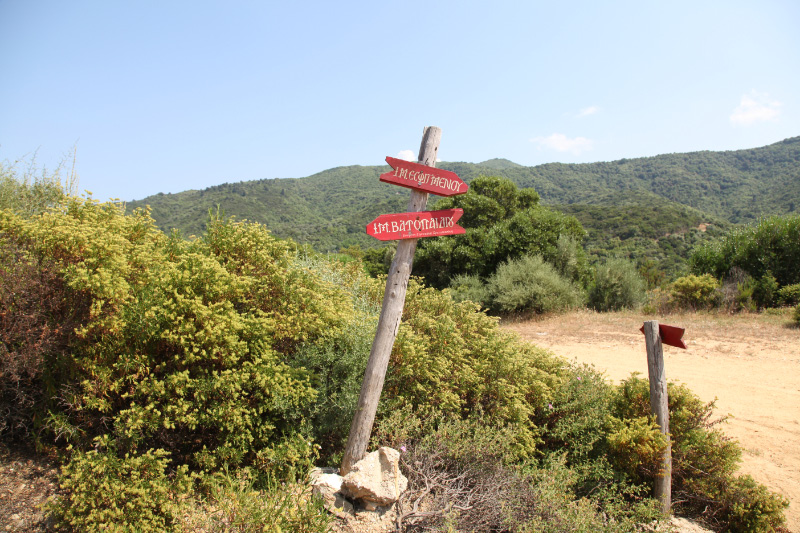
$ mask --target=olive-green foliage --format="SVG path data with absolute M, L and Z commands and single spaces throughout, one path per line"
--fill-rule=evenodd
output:
M 488 307 L 490 299 L 488 288 L 478 275 L 459 274 L 452 278 L 449 288 L 453 299 L 458 302 L 465 301 L 471 301 L 480 304 L 481 308 Z
M 776 302 L 779 286 L 774 276 L 769 272 L 767 272 L 758 279 L 754 280 L 753 287 L 752 297 L 758 308 L 764 308 L 773 306 Z
M 574 491 L 577 475 L 560 460 L 527 463 L 522 465 L 514 462 L 514 428 L 488 425 L 477 416 L 466 419 L 427 418 L 421 419 L 407 413 L 397 412 L 377 426 L 376 444 L 389 445 L 402 450 L 401 465 L 409 480 L 409 489 L 401 496 L 400 506 L 403 516 L 402 530 L 415 531 L 438 530 L 536 532 L 623 532 L 635 530 L 637 521 L 631 516 L 612 514 L 613 520 L 609 520 L 608 508 L 598 508 L 591 499 L 576 499 Z M 640 515 L 638 522 L 647 522 L 646 517 Z
M 590 276 L 590 272 L 586 253 L 581 245 L 580 241 L 573 236 L 563 234 L 558 237 L 556 245 L 556 252 L 553 259 L 552 264 L 561 275 L 567 279 L 572 281 L 581 286 L 587 285 Z
M 584 296 L 580 288 L 559 274 L 555 268 L 537 255 L 525 255 L 499 265 L 495 273 L 488 279 L 487 286 L 491 308 L 502 313 L 521 312 L 530 312 L 538 314 L 569 310 L 582 305 Z
M 707 273 L 719 279 L 727 277 L 732 268 L 737 267 L 755 279 L 761 279 L 765 276 L 772 276 L 780 287 L 800 282 L 800 271 L 797 267 L 800 262 L 800 215 L 786 215 L 760 219 L 758 223 L 735 229 L 716 242 L 699 247 L 691 257 L 692 271 L 697 274 Z
M 179 531 L 177 524 L 182 509 L 179 502 L 190 490 L 191 482 L 184 466 L 169 476 L 166 471 L 168 464 L 168 453 L 163 450 L 148 450 L 140 455 L 125 454 L 121 457 L 113 450 L 102 449 L 85 452 L 76 452 L 63 470 L 60 480 L 63 495 L 50 502 L 50 510 L 58 519 L 58 525 L 72 531 L 105 531 L 137 533 Z
M 782 305 L 791 306 L 800 303 L 800 283 L 788 285 L 781 288 L 777 291 L 777 295 L 778 303 Z
M 649 264 L 659 273 L 672 279 L 686 272 L 688 256 L 696 246 L 721 235 L 730 225 L 722 220 L 684 204 L 669 200 L 659 195 L 643 191 L 625 190 L 622 195 L 618 192 L 596 195 L 587 203 L 561 204 L 553 207 L 560 211 L 577 218 L 588 234 L 583 244 L 592 262 L 603 262 L 616 257 L 626 257 L 640 265 Z
M 643 461 L 636 454 L 652 447 L 652 433 L 641 442 L 641 423 L 637 417 L 615 416 L 612 410 L 615 388 L 606 381 L 600 373 L 589 366 L 574 367 L 553 392 L 552 399 L 537 417 L 537 422 L 544 427 L 542 452 L 549 462 L 563 461 L 573 473 L 572 490 L 577 498 L 590 497 L 596 505 L 619 518 L 647 521 L 641 517 L 652 512 L 652 502 L 646 499 L 650 489 L 637 477 L 629 475 L 631 469 L 628 460 L 638 464 Z
M 793 318 L 795 324 L 799 326 L 800 326 L 800 303 L 795 309 L 794 311 Z
M 391 244 L 378 248 L 370 248 L 365 251 L 363 261 L 365 270 L 371 277 L 379 277 L 387 274 L 395 254 L 396 250 L 396 243 Z
M 344 289 L 350 298 L 349 313 L 342 325 L 327 332 L 317 339 L 304 343 L 293 353 L 288 356 L 288 360 L 293 366 L 309 370 L 312 374 L 312 383 L 317 392 L 317 399 L 312 408 L 309 420 L 311 433 L 322 447 L 321 453 L 323 458 L 338 463 L 330 458 L 343 450 L 354 414 L 380 311 L 377 288 L 378 282 L 365 276 L 358 261 L 344 264 L 318 256 L 307 256 L 299 259 L 299 264 L 314 271 L 320 278 Z
M 176 462 L 214 470 L 224 464 L 252 464 L 259 468 L 290 473 L 307 465 L 315 453 L 307 439 L 298 433 L 316 397 L 308 371 L 285 364 L 284 354 L 338 326 L 348 308 L 344 293 L 296 264 L 290 246 L 271 237 L 262 226 L 212 219 L 202 240 L 187 241 L 160 233 L 145 211 L 125 216 L 123 206 L 70 199 L 62 210 L 49 212 L 27 221 L 4 212 L 0 225 L 3 239 L 25 248 L 31 256 L 51 258 L 68 288 L 67 315 L 80 317 L 80 323 L 68 340 L 70 355 L 56 354 L 43 360 L 45 388 L 53 393 L 38 407 L 49 415 L 41 421 L 42 429 L 77 444 L 106 433 L 117 438 L 120 454 L 146 447 L 165 448 Z
M 548 262 L 554 262 L 559 255 L 563 259 L 564 252 L 559 253 L 558 242 L 560 236 L 572 237 L 579 243 L 585 234 L 577 220 L 538 205 L 538 195 L 533 189 L 518 189 L 510 180 L 495 176 L 480 176 L 471 183 L 469 191 L 465 194 L 439 200 L 435 205 L 435 209 L 464 208 L 464 216 L 457 222 L 467 230 L 463 235 L 425 239 L 420 241 L 415 259 L 414 273 L 423 276 L 427 283 L 440 288 L 447 287 L 453 277 L 459 274 L 475 274 L 485 280 L 494 273 L 501 263 L 528 254 L 539 254 Z
M 684 385 L 668 383 L 668 400 L 670 435 L 672 443 L 672 492 L 676 511 L 699 517 L 711 526 L 718 527 L 724 526 L 732 531 L 748 531 L 771 532 L 784 523 L 783 511 L 788 505 L 788 501 L 745 476 L 735 476 L 741 453 L 737 444 L 725 436 L 717 425 L 719 421 L 711 421 L 714 402 L 704 403 Z M 650 414 L 648 381 L 634 375 L 621 384 L 612 405 L 615 415 L 625 419 L 648 418 Z M 643 453 L 635 475 L 651 481 L 658 465 L 652 463 L 659 456 Z M 627 464 L 632 465 L 635 461 L 628 460 Z M 635 455 L 637 450 L 628 448 Z
M 448 293 L 425 287 L 413 280 L 409 285 L 403 319 L 392 353 L 379 412 L 381 417 L 395 409 L 410 408 L 424 418 L 435 411 L 445 417 L 465 417 L 480 410 L 488 424 L 513 424 L 517 429 L 514 435 L 516 450 L 522 457 L 534 453 L 541 431 L 532 421 L 536 411 L 544 406 L 560 379 L 563 363 L 549 353 L 522 342 L 515 336 L 500 329 L 495 319 L 477 311 L 476 304 L 469 302 L 456 303 Z
M 577 497 L 589 497 L 599 506 L 618 516 L 641 516 L 645 509 L 637 504 L 651 491 L 661 452 L 666 443 L 650 413 L 648 381 L 634 375 L 617 387 L 612 386 L 591 368 L 579 367 L 571 370 L 553 391 L 549 405 L 537 415 L 536 421 L 543 430 L 543 449 L 545 457 L 561 458 L 574 474 L 573 490 Z M 735 475 L 741 451 L 737 444 L 723 435 L 716 421 L 711 420 L 714 403 L 704 403 L 685 386 L 669 383 L 668 388 L 673 474 L 673 497 L 676 512 L 701 518 L 711 526 L 722 528 L 744 523 L 758 524 L 751 531 L 770 531 L 782 523 L 785 500 L 748 478 Z
M 245 468 L 234 472 L 221 471 L 204 479 L 196 496 L 186 504 L 180 521 L 181 531 L 202 531 L 212 533 L 279 533 L 286 532 L 309 533 L 324 533 L 330 531 L 332 516 L 323 508 L 321 500 L 311 497 L 307 489 L 307 480 L 297 483 L 283 483 L 271 478 L 260 482 L 259 476 Z
M 644 281 L 633 264 L 623 259 L 613 259 L 595 267 L 594 279 L 589 292 L 589 305 L 599 311 L 608 311 L 635 308 L 643 303 L 646 295 L 646 286 Z
M 669 290 L 671 301 L 676 307 L 683 309 L 690 309 L 694 310 L 711 308 L 715 307 L 719 299 L 719 295 L 718 290 L 720 286 L 719 281 L 709 274 L 704 274 L 699 276 L 691 274 L 674 281 L 671 285 Z

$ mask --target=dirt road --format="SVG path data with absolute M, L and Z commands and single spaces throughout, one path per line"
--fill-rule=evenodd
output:
M 504 323 L 504 327 L 518 332 L 526 339 L 570 360 L 592 364 L 616 383 L 636 371 L 647 378 L 647 368 L 644 336 L 639 330 L 645 320 L 656 319 L 663 323 L 686 328 L 684 339 L 688 346 L 687 350 L 664 346 L 667 380 L 685 383 L 704 401 L 717 399 L 717 415 L 732 414 L 723 431 L 738 439 L 744 451 L 741 470 L 789 499 L 788 526 L 791 531 L 800 533 L 800 330 L 790 327 L 789 315 L 747 315 L 683 314 L 664 317 L 649 317 L 634 313 L 596 313 L 584 311 L 540 320 Z

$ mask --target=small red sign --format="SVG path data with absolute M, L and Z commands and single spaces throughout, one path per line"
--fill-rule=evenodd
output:
M 659 332 L 662 343 L 672 346 L 684 349 L 687 349 L 687 344 L 681 339 L 686 329 L 663 324 L 659 324 Z M 640 330 L 644 334 L 644 325 Z
M 441 196 L 452 196 L 466 193 L 469 186 L 453 172 L 435 168 L 424 165 L 390 157 L 386 157 L 386 162 L 395 170 L 380 175 L 380 181 L 432 193 Z
M 463 215 L 463 209 L 455 208 L 445 210 L 412 212 L 397 214 L 385 214 L 378 217 L 366 226 L 367 234 L 383 241 L 463 234 L 466 229 L 454 223 Z

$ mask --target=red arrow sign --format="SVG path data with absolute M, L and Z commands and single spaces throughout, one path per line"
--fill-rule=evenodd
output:
M 663 324 L 659 324 L 659 332 L 662 343 L 679 348 L 686 349 L 687 346 L 683 340 L 681 340 L 686 328 L 681 328 Z M 644 334 L 644 326 L 639 330 Z
M 441 196 L 451 196 L 467 193 L 468 185 L 453 172 L 434 168 L 424 165 L 390 157 L 386 157 L 386 162 L 395 170 L 380 175 L 380 181 L 418 190 L 425 191 Z
M 366 230 L 368 234 L 382 241 L 405 239 L 412 239 L 437 236 L 464 234 L 466 229 L 454 223 L 463 215 L 463 209 L 455 208 L 447 210 L 412 212 L 397 214 L 385 214 L 378 217 L 367 225 Z

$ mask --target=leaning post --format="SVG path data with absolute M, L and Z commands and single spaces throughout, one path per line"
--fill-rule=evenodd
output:
M 669 432 L 669 417 L 667 387 L 661 334 L 658 321 L 645 321 L 643 329 L 646 341 L 651 410 L 662 433 L 666 436 L 667 444 L 662 454 L 659 470 L 656 476 L 654 487 L 654 496 L 659 501 L 662 513 L 669 514 L 671 505 L 671 475 L 672 467 L 671 444 Z
M 394 259 L 389 270 L 380 317 L 364 377 L 356 410 L 351 426 L 340 472 L 344 476 L 349 472 L 354 464 L 364 457 L 369 441 L 393 345 L 398 332 L 417 243 L 417 239 L 404 239 L 399 241 Z M 421 164 L 431 167 L 435 167 L 441 136 L 441 129 L 435 126 L 425 127 L 418 158 Z M 412 188 L 407 212 L 420 212 L 426 209 L 429 193 Z

